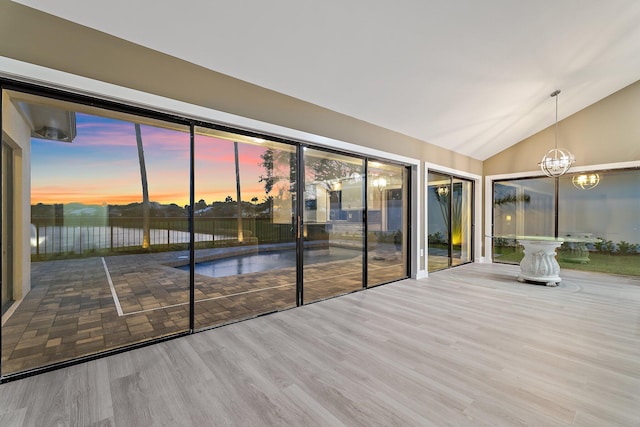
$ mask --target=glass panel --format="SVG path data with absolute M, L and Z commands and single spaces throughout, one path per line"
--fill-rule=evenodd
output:
M 494 262 L 519 263 L 523 256 L 522 249 L 517 246 L 515 236 L 554 236 L 555 188 L 555 179 L 546 177 L 494 182 L 493 210 L 493 258 Z
M 473 185 L 471 181 L 456 178 L 452 178 L 451 222 L 451 253 L 452 257 L 451 261 L 452 265 L 458 265 L 472 261 L 472 211 Z
M 557 253 L 561 268 L 568 268 L 638 276 L 640 271 L 640 170 L 624 170 L 622 171 L 588 172 L 563 176 L 559 182 L 559 230 L 558 235 L 570 241 L 564 243 Z
M 371 161 L 368 164 L 367 190 L 368 198 L 367 208 L 368 246 L 368 264 L 367 286 L 372 286 L 407 277 L 407 245 L 408 191 L 408 168 L 401 166 Z
M 428 271 L 430 272 L 450 267 L 450 238 L 450 219 L 451 215 L 450 202 L 450 195 L 452 191 L 450 176 L 429 172 L 428 177 L 427 199 L 428 207 L 428 261 Z
M 13 251 L 16 282 L 13 291 L 15 299 L 24 298 L 2 327 L 2 374 L 8 374 L 188 330 L 189 308 L 189 274 L 173 268 L 174 264 L 188 261 L 189 236 L 188 225 L 190 136 L 186 127 L 92 107 L 6 91 L 3 95 L 3 131 L 22 154 L 15 166 L 15 189 L 23 188 L 24 183 L 31 181 L 30 195 L 20 193 L 14 223 L 17 235 Z
M 195 328 L 202 328 L 256 316 L 296 305 L 296 251 L 295 232 L 296 152 L 294 146 L 205 128 L 196 128 L 195 151 L 195 220 L 196 242 Z
M 357 290 L 363 287 L 362 274 L 363 270 L 362 263 L 364 247 L 363 200 L 363 160 L 352 157 L 325 152 L 308 148 L 304 150 L 305 185 L 304 190 L 304 257 L 304 302 L 310 302 Z

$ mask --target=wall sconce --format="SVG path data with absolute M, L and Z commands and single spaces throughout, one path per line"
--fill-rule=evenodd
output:
M 591 189 L 595 187 L 599 184 L 600 179 L 599 174 L 595 173 L 587 174 L 574 175 L 571 180 L 573 185 L 578 189 L 586 190 Z

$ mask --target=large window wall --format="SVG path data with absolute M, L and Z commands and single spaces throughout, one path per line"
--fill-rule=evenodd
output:
M 0 374 L 3 378 L 202 329 L 229 323 L 409 277 L 409 166 L 320 148 L 98 100 L 9 82 L 2 90 L 2 310 Z
M 522 248 L 517 245 L 515 236 L 554 236 L 567 240 L 559 249 L 557 257 L 562 268 L 567 268 L 623 274 L 640 275 L 640 215 L 640 169 L 625 169 L 621 170 L 589 171 L 570 173 L 558 179 L 544 177 L 494 181 L 493 202 L 493 260 L 497 262 L 518 263 L 522 257 Z

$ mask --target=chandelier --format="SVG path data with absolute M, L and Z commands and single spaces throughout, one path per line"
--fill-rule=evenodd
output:
M 558 177 L 563 175 L 568 171 L 575 161 L 575 157 L 566 149 L 557 147 L 558 131 L 558 96 L 561 91 L 556 89 L 550 96 L 556 98 L 555 132 L 555 147 L 546 153 L 538 164 L 545 175 L 551 177 Z
M 445 197 L 447 196 L 449 192 L 449 188 L 448 185 L 442 185 L 438 187 L 437 186 L 436 192 L 439 197 Z
M 584 190 L 586 189 L 590 189 L 595 187 L 599 184 L 600 178 L 598 173 L 592 173 L 590 174 L 584 174 L 574 175 L 572 178 L 572 183 L 576 188 Z

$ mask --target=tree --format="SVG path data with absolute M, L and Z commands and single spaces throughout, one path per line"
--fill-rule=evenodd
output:
M 265 191 L 268 195 L 279 182 L 285 181 L 288 186 L 288 191 L 294 191 L 298 172 L 296 157 L 295 153 L 283 150 L 275 150 L 271 148 L 267 148 L 261 155 L 262 161 L 259 165 L 265 168 L 265 174 L 260 176 L 259 182 L 264 182 Z M 342 160 L 323 157 L 305 155 L 305 170 L 308 181 L 312 182 L 329 181 L 337 179 L 349 178 L 356 174 L 362 174 L 363 170 L 361 163 L 350 163 Z
M 234 143 L 235 170 L 236 178 L 237 204 L 237 228 L 238 242 L 243 242 L 242 216 L 241 196 L 240 181 L 239 165 L 238 144 L 235 140 Z
M 135 123 L 135 129 L 141 177 L 143 201 L 142 207 L 143 223 L 143 238 L 142 247 L 146 249 L 150 247 L 150 206 L 148 190 L 148 185 L 142 139 L 140 125 Z

